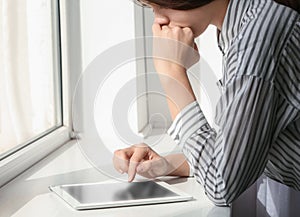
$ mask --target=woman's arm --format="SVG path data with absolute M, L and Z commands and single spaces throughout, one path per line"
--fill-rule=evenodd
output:
M 193 168 L 193 174 L 199 183 L 203 185 L 206 192 L 210 199 L 217 205 L 225 205 L 229 204 L 248 188 L 264 171 L 267 161 L 272 139 L 274 136 L 272 131 L 276 112 L 276 96 L 274 87 L 272 83 L 256 77 L 250 76 L 238 76 L 231 79 L 230 83 L 226 84 L 226 89 L 220 100 L 216 111 L 217 115 L 216 120 L 219 130 L 215 131 L 208 123 L 197 102 L 195 102 L 189 105 L 178 114 L 168 132 L 175 141 L 182 149 L 189 163 Z
M 153 58 L 155 69 L 159 76 L 161 84 L 165 92 L 171 116 L 174 121 L 177 114 L 187 105 L 196 100 L 195 96 L 188 78 L 186 69 L 199 60 L 199 54 L 197 50 L 197 47 L 194 42 L 193 33 L 190 28 L 173 27 L 163 26 L 163 27 L 156 23 L 154 23 L 152 27 L 154 37 L 153 48 Z
M 203 185 L 207 194 L 214 203 L 218 205 L 225 205 L 229 204 L 243 192 L 262 174 L 267 162 L 267 157 L 270 147 L 272 123 L 273 117 L 275 113 L 274 95 L 274 88 L 271 83 L 260 78 L 248 76 L 238 76 L 234 77 L 226 84 L 225 91 L 220 101 L 219 106 L 216 112 L 218 125 L 220 129 L 216 131 L 210 127 L 204 115 L 196 101 L 186 73 L 185 61 L 184 56 L 189 56 L 187 50 L 178 48 L 180 44 L 175 44 L 171 42 L 165 41 L 166 45 L 174 45 L 169 48 L 164 49 L 163 45 L 157 46 L 154 41 L 154 55 L 156 50 L 168 50 L 175 59 L 183 64 L 176 64 L 176 61 L 167 61 L 164 59 L 154 58 L 155 67 L 160 77 L 161 83 L 168 97 L 168 103 L 172 117 L 174 121 L 168 132 L 177 144 L 181 147 L 184 154 L 192 167 L 194 175 L 199 183 Z M 194 39 L 189 28 L 169 27 L 162 27 L 157 24 L 153 24 L 153 35 L 159 37 L 165 38 L 178 41 L 192 47 L 194 43 Z

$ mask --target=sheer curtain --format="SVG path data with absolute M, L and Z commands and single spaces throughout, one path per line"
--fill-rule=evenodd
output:
M 53 51 L 52 39 L 51 6 L 51 0 L 0 0 L 0 154 L 35 137 L 56 124 L 54 98 Z

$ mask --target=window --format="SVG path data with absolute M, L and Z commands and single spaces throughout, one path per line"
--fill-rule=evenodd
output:
M 67 86 L 67 82 L 62 81 L 63 76 L 62 71 L 60 33 L 60 12 L 59 1 L 51 0 L 0 0 L 0 175 L 0 185 L 4 183 L 17 174 L 18 172 L 12 170 L 19 167 L 16 165 L 23 164 L 18 170 L 21 171 L 43 157 L 52 150 L 64 142 L 69 139 L 69 129 L 64 120 L 64 115 L 68 116 L 62 112 L 67 110 L 62 106 L 67 106 L 63 99 L 63 84 Z M 1 172 L 5 164 L 5 172 L 9 171 L 9 175 L 5 177 L 6 174 Z M 27 161 L 26 156 L 29 156 Z
M 0 50 L 1 54 L 0 87 L 1 116 L 0 117 L 0 154 L 5 155 L 27 143 L 62 125 L 60 102 L 61 97 L 59 79 L 60 75 L 59 64 L 59 56 L 52 14 L 53 8 L 50 0 L 32 0 L 18 1 L 2 0 L 1 3 L 1 31 Z

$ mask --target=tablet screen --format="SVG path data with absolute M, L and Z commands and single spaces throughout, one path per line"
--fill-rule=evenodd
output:
M 135 183 L 124 183 L 104 184 L 97 184 L 78 186 L 72 186 L 62 187 L 63 191 L 64 190 L 73 197 L 77 199 L 81 203 L 89 203 L 117 201 L 129 200 L 144 199 L 164 197 L 173 196 L 178 196 L 177 194 L 167 189 L 166 189 L 154 182 L 137 182 Z
M 192 197 L 184 193 L 177 190 L 173 189 L 165 183 L 157 183 L 153 181 L 148 181 L 146 182 L 140 182 L 126 183 L 122 182 L 118 183 L 92 183 L 68 185 L 54 186 L 50 186 L 50 189 L 72 206 L 76 209 L 80 209 L 101 208 L 122 206 L 139 205 L 148 204 L 169 202 L 184 201 L 192 199 Z

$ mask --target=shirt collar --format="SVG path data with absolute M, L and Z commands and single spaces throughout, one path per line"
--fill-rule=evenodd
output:
M 230 47 L 231 43 L 235 37 L 236 37 L 240 30 L 244 21 L 243 20 L 245 14 L 250 4 L 251 0 L 230 0 L 228 6 L 224 20 L 222 26 L 221 31 L 218 31 L 217 36 L 218 34 L 218 39 L 219 47 L 223 54 L 227 53 L 229 47 Z

